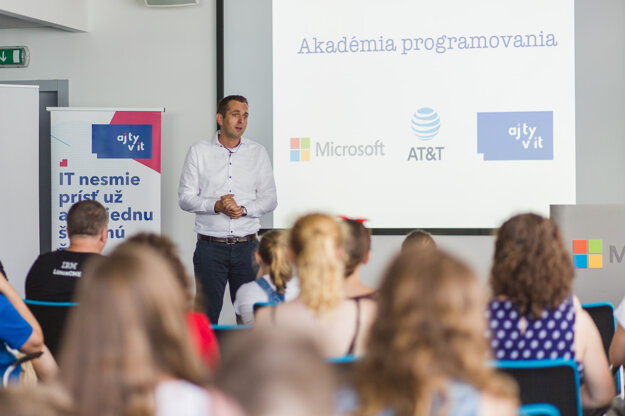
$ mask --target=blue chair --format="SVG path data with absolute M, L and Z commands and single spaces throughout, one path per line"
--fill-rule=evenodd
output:
M 614 308 L 612 304 L 608 302 L 602 302 L 598 303 L 594 303 L 581 305 L 590 315 L 598 329 L 601 336 L 602 341 L 607 357 L 609 351 L 609 347 L 616 329 L 616 324 L 614 316 Z
M 614 308 L 612 304 L 608 302 L 601 302 L 597 303 L 591 303 L 582 305 L 583 309 L 587 311 L 594 322 L 599 331 L 606 356 L 609 357 L 609 348 L 616 329 L 616 322 L 614 316 Z M 623 369 L 621 367 L 612 370 L 615 374 L 615 384 L 617 387 L 617 392 L 620 393 L 623 391 L 622 380 L 623 379 L 622 374 Z
M 211 327 L 215 334 L 220 349 L 222 349 L 225 344 L 230 337 L 234 335 L 235 337 L 237 333 L 241 333 L 252 330 L 252 325 L 224 325 L 212 324 Z
M 28 299 L 24 299 L 24 303 L 26 304 L 41 326 L 46 345 L 54 357 L 57 358 L 57 354 L 63 334 L 69 312 L 78 303 L 70 302 L 57 302 L 41 301 Z
M 346 355 L 344 356 L 327 358 L 326 361 L 331 365 L 336 379 L 340 387 L 350 387 L 353 383 L 353 374 L 355 363 L 359 361 L 362 358 L 357 356 L 351 355 Z
M 278 305 L 278 303 L 272 302 L 258 302 L 253 304 L 253 313 L 255 317 L 258 311 L 259 310 L 265 307 L 274 307 Z
M 520 360 L 518 361 L 496 361 L 495 366 L 498 370 L 512 377 L 519 385 L 520 399 L 522 406 L 529 405 L 548 404 L 555 407 L 561 415 L 582 416 L 580 389 L 580 380 L 576 362 L 569 360 Z
M 559 410 L 554 406 L 550 404 L 546 403 L 539 403 L 535 404 L 524 405 L 520 407 L 518 412 L 519 416 L 561 416 Z

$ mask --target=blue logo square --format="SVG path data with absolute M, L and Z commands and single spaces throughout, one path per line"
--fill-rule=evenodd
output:
M 291 150 L 290 153 L 290 161 L 292 162 L 296 162 L 300 161 L 300 151 L 298 150 Z
M 538 112 L 486 112 L 477 114 L 477 133 L 478 137 L 477 152 L 483 154 L 484 161 L 495 160 L 553 160 L 553 111 L 540 111 Z
M 92 153 L 96 154 L 98 159 L 102 158 L 119 159 L 148 159 L 152 158 L 152 125 L 122 125 L 92 124 Z
M 574 257 L 574 267 L 578 269 L 584 269 L 588 268 L 588 256 L 585 254 L 576 254 L 572 257 Z

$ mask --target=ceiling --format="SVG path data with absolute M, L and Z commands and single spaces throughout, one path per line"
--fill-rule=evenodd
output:
M 0 14 L 0 29 L 7 29 L 26 28 L 45 27 L 49 25 L 41 23 L 9 16 L 8 15 Z

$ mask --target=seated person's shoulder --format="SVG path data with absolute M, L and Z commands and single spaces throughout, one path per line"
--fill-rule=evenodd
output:
M 21 349 L 29 339 L 33 333 L 33 329 L 29 323 L 21 316 L 5 295 L 0 293 L 0 339 L 12 348 L 17 349 Z
M 361 313 L 364 318 L 373 320 L 376 317 L 378 308 L 377 302 L 371 299 L 367 298 L 368 299 L 362 299 L 358 302 L 360 302 Z
M 297 326 L 307 324 L 309 324 L 312 319 L 312 314 L 304 304 L 298 300 L 284 302 L 276 306 L 260 308 L 256 316 L 256 322 L 262 324 L 276 324 L 290 326 L 292 325 Z

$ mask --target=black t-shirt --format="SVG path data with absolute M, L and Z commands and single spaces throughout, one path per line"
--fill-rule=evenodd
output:
M 43 254 L 39 256 L 32 266 L 26 278 L 25 287 L 26 298 L 32 300 L 59 302 L 69 302 L 73 300 L 74 291 L 79 279 L 82 275 L 83 268 L 89 258 L 101 255 L 94 253 L 71 252 L 64 250 L 59 250 Z

